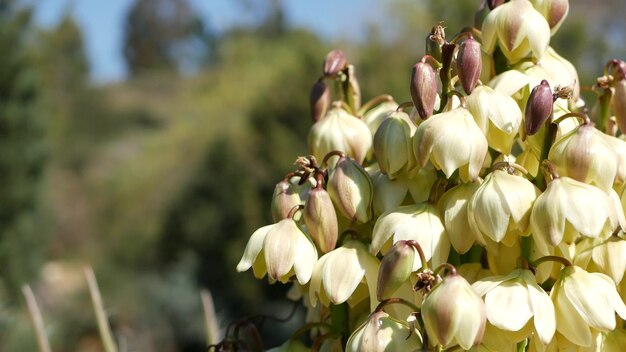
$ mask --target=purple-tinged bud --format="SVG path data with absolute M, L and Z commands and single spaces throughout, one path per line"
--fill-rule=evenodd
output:
M 622 80 L 626 78 L 626 62 L 625 62 L 621 60 L 615 60 L 615 63 L 613 67 L 614 71 L 613 70 L 613 75 L 615 80 Z
M 331 102 L 330 90 L 326 84 L 320 79 L 312 86 L 310 94 L 310 101 L 311 117 L 314 122 L 316 122 L 324 117 L 330 106 Z
M 431 66 L 424 62 L 418 62 L 413 66 L 410 90 L 413 103 L 420 117 L 425 120 L 433 114 L 435 104 L 437 95 L 437 85 L 435 72 Z
M 551 88 L 546 80 L 542 80 L 541 83 L 532 90 L 526 105 L 525 112 L 525 129 L 526 135 L 533 135 L 539 131 L 539 130 L 550 117 L 553 112 L 553 94 Z
M 281 182 L 277 183 L 272 197 L 271 208 L 272 219 L 276 222 L 286 218 L 293 208 L 301 203 L 301 199 L 295 186 L 286 180 L 282 180 Z
M 409 278 L 412 272 L 415 258 L 415 248 L 405 240 L 400 240 L 386 253 L 381 262 L 379 270 L 377 289 L 377 299 L 380 301 L 390 298 Z
M 334 204 L 340 213 L 347 219 L 361 223 L 366 223 L 371 220 L 372 214 L 373 186 L 368 173 L 358 162 L 351 158 L 347 157 L 341 157 L 332 171 L 329 176 L 327 187 L 328 192 Z
M 336 49 L 337 50 L 330 51 L 326 56 L 323 65 L 323 71 L 324 75 L 328 76 L 332 76 L 337 74 L 346 67 L 347 63 L 344 53 L 340 50 Z
M 338 238 L 338 225 L 336 213 L 331 199 L 327 191 L 320 187 L 315 187 L 309 191 L 307 200 L 304 207 L 303 214 L 303 218 L 309 232 L 313 240 L 322 253 L 327 253 L 334 249 Z
M 611 99 L 611 107 L 615 116 L 618 127 L 622 134 L 626 134 L 626 78 L 623 78 L 616 81 L 614 85 L 614 91 L 613 95 Z M 619 68 L 616 72 L 620 72 Z
M 479 43 L 470 35 L 460 46 L 456 61 L 457 71 L 458 76 L 465 93 L 470 94 L 476 85 L 480 77 L 482 66 L 482 55 L 480 43 Z
M 487 4 L 490 10 L 492 10 L 501 5 L 506 1 L 504 0 L 487 0 Z

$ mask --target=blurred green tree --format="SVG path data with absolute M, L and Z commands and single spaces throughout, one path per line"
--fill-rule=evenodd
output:
M 11 296 L 16 298 L 21 285 L 31 279 L 43 258 L 42 253 L 46 244 L 46 235 L 41 194 L 44 171 L 47 157 L 44 116 L 39 104 L 40 90 L 37 74 L 29 44 L 29 36 L 32 32 L 30 10 L 16 5 L 17 1 L 1 1 L 0 6 L 0 53 L 0 103 L 0 283 L 5 284 Z
M 204 62 L 208 62 L 214 40 L 214 36 L 208 30 L 204 22 L 193 10 L 186 0 L 137 0 L 132 7 L 126 20 L 125 33 L 124 54 L 130 74 L 134 76 L 157 70 L 184 71 L 193 71 Z

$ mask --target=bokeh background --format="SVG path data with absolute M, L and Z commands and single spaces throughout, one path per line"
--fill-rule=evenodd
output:
M 213 293 L 221 329 L 236 319 L 262 313 L 284 318 L 294 306 L 284 298 L 287 287 L 255 280 L 250 273 L 236 274 L 235 269 L 249 235 L 257 228 L 271 222 L 269 204 L 274 184 L 290 171 L 295 157 L 306 153 L 306 134 L 311 124 L 308 111 L 309 89 L 320 73 L 323 56 L 333 48 L 341 48 L 356 67 L 365 100 L 386 92 L 400 102 L 409 100 L 408 84 L 411 67 L 423 54 L 424 39 L 434 24 L 443 19 L 450 36 L 471 23 L 479 1 L 381 0 L 40 0 L 36 1 L 0 0 L 0 351 L 36 351 L 36 344 L 20 289 L 26 283 L 35 289 L 53 351 L 102 351 L 82 269 L 86 265 L 93 265 L 120 351 L 206 351 L 200 292 L 204 287 Z M 572 0 L 570 16 L 551 43 L 557 51 L 577 65 L 583 86 L 592 84 L 609 58 L 626 58 L 626 3 L 619 0 Z M 303 308 L 288 323 L 266 322 L 261 330 L 266 348 L 278 345 L 303 320 Z

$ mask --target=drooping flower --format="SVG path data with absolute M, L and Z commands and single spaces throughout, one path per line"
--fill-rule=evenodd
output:
M 362 242 L 355 240 L 348 240 L 340 247 L 322 256 L 315 265 L 312 275 L 309 290 L 309 300 L 314 307 L 320 299 L 324 305 L 343 303 L 347 302 L 353 306 L 369 296 L 371 308 L 375 308 L 378 303 L 376 297 L 379 263 L 378 259 L 370 254 Z
M 603 332 L 607 332 L 615 329 L 616 325 L 615 312 L 626 320 L 626 308 L 617 291 L 612 279 L 602 273 L 590 273 L 576 266 L 567 266 L 561 272 L 560 276 L 553 286 L 550 295 L 555 307 L 556 317 L 556 328 L 566 339 L 579 346 L 592 346 L 592 329 Z
M 493 276 L 479 280 L 472 285 L 477 294 L 485 299 L 486 313 L 488 321 L 498 328 L 518 336 L 528 337 L 534 330 L 543 344 L 548 344 L 554 335 L 556 327 L 554 306 L 548 295 L 537 283 L 534 274 L 529 270 L 517 269 L 504 276 Z
M 317 260 L 317 252 L 314 245 L 300 229 L 293 219 L 288 218 L 282 220 L 275 224 L 262 227 L 252 234 L 245 249 L 242 257 L 237 266 L 237 272 L 244 272 L 252 267 L 255 277 L 262 278 L 267 273 L 271 280 L 276 280 L 284 283 L 289 281 L 294 274 L 300 284 L 306 284 L 310 280 L 313 268 Z
M 511 63 L 515 63 L 525 57 L 531 52 L 535 58 L 540 59 L 548 46 L 550 38 L 550 26 L 544 17 L 526 0 L 513 0 L 497 7 L 487 15 L 483 23 L 482 29 L 484 50 L 488 53 L 493 53 L 497 41 L 504 55 Z
M 362 163 L 372 146 L 372 138 L 371 133 L 367 125 L 359 118 L 351 115 L 345 110 L 340 107 L 334 106 L 328 112 L 325 116 L 314 124 L 309 133 L 308 140 L 309 150 L 318 160 L 322 160 L 329 152 L 338 150 L 355 159 L 358 163 Z
M 486 176 L 484 181 L 470 199 L 468 206 L 468 217 L 470 226 L 476 234 L 490 239 L 496 242 L 504 241 L 507 246 L 512 246 L 514 242 L 518 241 L 519 236 L 526 236 L 529 226 L 530 216 L 532 207 L 540 192 L 533 184 L 524 177 L 511 174 L 503 170 L 495 170 Z
M 485 85 L 475 87 L 473 93 L 466 97 L 466 103 L 468 109 L 487 138 L 489 146 L 498 151 L 505 154 L 509 154 L 521 124 L 522 120 L 522 114 L 515 100 L 508 95 L 497 91 Z
M 360 164 L 353 159 L 348 157 L 340 157 L 335 166 L 330 173 L 327 185 L 327 190 L 339 213 L 349 220 L 361 223 L 367 223 L 371 219 L 372 213 L 373 188 L 369 174 L 365 170 Z
M 455 344 L 459 344 L 465 350 L 477 345 L 482 341 L 486 324 L 486 313 L 485 304 L 465 279 L 457 274 L 449 274 L 438 284 L 432 290 L 426 297 L 423 303 L 421 312 L 428 337 L 436 344 L 447 348 Z
M 418 126 L 413 141 L 413 148 L 418 165 L 423 166 L 430 160 L 435 167 L 442 170 L 449 178 L 457 169 L 463 181 L 476 180 L 481 169 L 487 153 L 488 145 L 486 138 L 476 123 L 471 113 L 466 108 L 456 108 L 450 111 L 434 115 L 429 118 Z
M 548 244 L 555 246 L 562 242 L 569 244 L 574 242 L 581 235 L 587 237 L 606 237 L 618 226 L 618 219 L 614 204 L 606 193 L 597 187 L 583 183 L 567 177 L 559 177 L 548 183 L 546 190 L 538 197 L 533 206 L 530 222 L 531 231 L 540 252 L 547 255 L 549 253 Z
M 445 229 L 436 209 L 434 206 L 428 203 L 421 203 L 414 205 L 402 206 L 381 215 L 374 226 L 370 248 L 371 254 L 376 254 L 379 252 L 385 254 L 393 244 L 401 240 L 412 240 L 417 241 L 422 248 L 424 252 L 426 260 L 431 261 L 433 267 L 446 262 L 450 248 L 450 243 L 445 233 Z M 415 256 L 414 263 L 412 271 L 416 271 L 422 264 L 419 256 Z
M 446 232 L 452 246 L 458 253 L 462 254 L 467 252 L 475 242 L 479 235 L 476 235 L 470 226 L 468 220 L 468 204 L 470 199 L 479 187 L 482 182 L 479 178 L 476 182 L 460 184 L 445 192 L 439 201 L 438 205 L 441 212 L 441 217 L 445 226 Z
M 373 313 L 368 317 L 367 321 L 353 332 L 348 341 L 346 347 L 346 351 L 351 352 L 383 352 L 420 351 L 422 348 L 422 338 L 417 330 L 411 330 L 407 324 L 391 317 L 383 311 L 378 311 Z

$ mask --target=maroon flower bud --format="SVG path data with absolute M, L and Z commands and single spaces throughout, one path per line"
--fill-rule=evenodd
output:
M 341 50 L 336 49 L 328 53 L 325 58 L 323 65 L 323 71 L 324 75 L 330 76 L 338 74 L 342 70 L 344 69 L 347 64 L 344 54 Z
M 615 80 L 622 80 L 626 78 L 626 62 L 625 62 L 621 60 L 614 60 L 613 63 L 613 75 Z
M 498 6 L 503 4 L 504 2 L 504 0 L 487 0 L 487 4 L 490 10 L 492 10 Z
M 422 119 L 426 119 L 432 115 L 433 113 L 437 95 L 437 85 L 435 72 L 431 66 L 424 62 L 418 62 L 413 66 L 410 90 L 413 103 L 419 115 Z
M 316 122 L 325 116 L 331 103 L 330 91 L 327 85 L 320 79 L 312 86 L 310 94 L 310 105 L 311 117 L 314 122 Z
M 464 91 L 468 94 L 470 94 L 476 85 L 480 77 L 482 66 L 482 56 L 480 43 L 479 43 L 470 35 L 460 46 L 456 62 L 458 76 Z
M 557 29 L 564 20 L 568 13 L 569 9 L 569 0 L 553 0 L 549 2 L 549 4 L 546 19 L 551 29 Z
M 303 214 L 304 221 L 311 236 L 321 252 L 326 253 L 334 249 L 338 238 L 338 225 L 337 216 L 331 199 L 327 191 L 320 187 L 315 187 L 309 191 L 307 200 L 304 207 Z
M 525 110 L 525 131 L 527 135 L 533 135 L 539 131 L 539 130 L 550 117 L 553 111 L 553 94 L 551 88 L 546 80 L 543 80 L 538 86 L 534 87 L 527 102 Z

